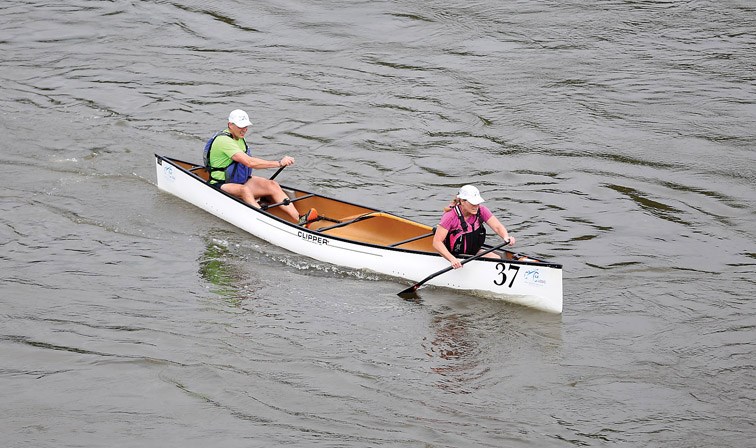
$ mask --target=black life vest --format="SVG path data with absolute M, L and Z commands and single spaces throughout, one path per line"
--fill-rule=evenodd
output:
M 479 224 L 477 229 L 470 228 L 469 224 L 464 218 L 458 205 L 452 208 L 456 213 L 461 225 L 462 229 L 456 229 L 448 233 L 443 243 L 451 253 L 456 256 L 461 254 L 474 255 L 480 250 L 484 243 L 486 238 L 486 232 L 479 208 L 476 216 L 476 222 Z M 451 242 L 451 237 L 459 234 L 452 247 Z
M 212 177 L 212 172 L 222 171 L 226 173 L 225 180 L 226 183 L 237 183 L 244 184 L 251 175 L 252 169 L 242 164 L 232 160 L 230 164 L 224 167 L 213 167 L 210 163 L 210 151 L 215 140 L 218 136 L 223 135 L 232 138 L 234 137 L 228 131 L 224 130 L 216 133 L 207 141 L 203 151 L 203 163 L 209 175 L 208 184 L 213 181 L 220 182 L 219 180 Z M 245 145 L 245 154 L 251 155 L 246 140 L 242 139 Z

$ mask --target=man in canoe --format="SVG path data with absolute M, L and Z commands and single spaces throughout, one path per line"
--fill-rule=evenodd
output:
M 228 118 L 227 129 L 217 133 L 207 142 L 203 154 L 204 163 L 210 174 L 208 183 L 212 186 L 241 199 L 254 207 L 260 208 L 257 200 L 262 197 L 269 196 L 275 204 L 281 202 L 288 198 L 278 183 L 274 180 L 252 175 L 252 169 L 277 168 L 289 166 L 295 163 L 294 157 L 285 156 L 278 161 L 271 161 L 253 157 L 244 137 L 251 123 L 247 113 L 239 108 L 231 112 Z M 305 225 L 317 218 L 317 212 L 313 208 L 305 215 L 301 217 L 293 204 L 280 205 L 294 222 Z
M 514 245 L 515 239 L 485 205 L 481 205 L 484 201 L 478 189 L 470 184 L 461 187 L 456 197 L 445 211 L 435 232 L 432 246 L 456 269 L 462 267 L 461 261 L 456 257 L 462 254 L 473 255 L 477 254 L 485 242 L 486 232 L 483 223 L 487 224 L 493 231 L 506 241 L 510 241 L 509 245 Z M 490 258 L 501 258 L 496 254 L 492 252 L 483 256 Z

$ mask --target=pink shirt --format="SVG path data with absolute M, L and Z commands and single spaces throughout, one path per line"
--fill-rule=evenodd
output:
M 451 233 L 454 229 L 463 229 L 454 209 L 444 213 L 438 225 L 446 229 Z M 489 209 L 483 205 L 479 205 L 479 210 L 481 217 L 483 223 L 490 219 L 493 215 Z M 475 214 L 466 219 L 469 225 L 468 230 L 473 230 L 478 228 L 474 224 L 478 218 Z

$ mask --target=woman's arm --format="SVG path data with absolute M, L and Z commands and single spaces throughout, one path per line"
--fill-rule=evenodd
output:
M 493 215 L 485 222 L 495 233 L 499 235 L 502 239 L 510 241 L 509 245 L 511 246 L 515 244 L 515 238 L 509 234 L 505 226 Z
M 444 243 L 445 238 L 448 234 L 448 229 L 445 228 L 439 225 L 436 229 L 434 236 L 432 245 L 445 259 L 449 261 L 453 268 L 456 269 L 462 267 L 461 262 L 454 255 L 449 252 Z

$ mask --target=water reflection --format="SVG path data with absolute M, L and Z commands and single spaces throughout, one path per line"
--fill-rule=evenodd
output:
M 562 357 L 562 316 L 489 299 L 466 297 L 462 298 L 457 295 L 446 296 L 442 291 L 437 291 L 432 301 L 424 301 L 418 297 L 408 301 L 428 309 L 430 317 L 428 337 L 423 338 L 421 345 L 429 360 L 429 369 L 436 377 L 433 384 L 439 389 L 456 394 L 473 394 L 478 390 L 497 382 L 503 371 L 509 371 L 508 375 L 530 379 L 537 376 L 545 381 L 551 381 L 544 365 L 539 367 L 539 363 L 555 363 Z M 506 343 L 491 345 L 492 339 Z M 524 345 L 520 340 L 528 340 Z
M 437 311 L 433 317 L 431 323 L 434 335 L 433 340 L 423 339 L 423 346 L 427 355 L 434 361 L 430 371 L 441 376 L 440 380 L 436 382 L 436 387 L 453 393 L 466 394 L 471 393 L 472 382 L 484 375 L 486 369 L 481 369 L 478 345 L 468 332 L 468 323 L 464 317 L 457 313 L 447 314 Z
M 206 281 L 213 285 L 210 289 L 211 292 L 216 294 L 222 298 L 230 305 L 234 307 L 241 307 L 242 301 L 250 296 L 250 292 L 244 283 L 244 273 L 236 266 L 232 262 L 237 256 L 231 253 L 227 245 L 225 245 L 213 238 L 207 238 L 205 250 L 199 259 L 199 274 Z

